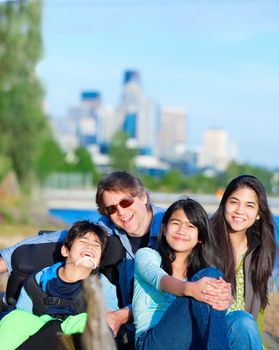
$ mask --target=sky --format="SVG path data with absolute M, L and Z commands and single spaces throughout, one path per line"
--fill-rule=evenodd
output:
M 222 128 L 228 131 L 231 141 L 237 144 L 239 161 L 269 167 L 279 167 L 279 63 L 279 0 L 134 0 L 45 0 L 43 10 L 42 35 L 43 33 L 44 56 L 38 67 L 38 73 L 46 89 L 46 104 L 48 111 L 52 116 L 65 117 L 69 108 L 78 104 L 81 90 L 97 90 L 101 92 L 104 104 L 116 107 L 120 101 L 124 70 L 133 69 L 140 71 L 141 82 L 147 97 L 153 100 L 162 107 L 174 106 L 186 108 L 187 116 L 187 147 L 192 148 L 202 144 L 203 132 L 209 128 Z

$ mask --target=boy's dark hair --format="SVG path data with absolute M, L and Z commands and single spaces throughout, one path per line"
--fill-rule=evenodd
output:
M 83 221 L 78 221 L 74 223 L 70 229 L 69 229 L 64 242 L 64 245 L 70 250 L 72 246 L 75 239 L 78 238 L 85 236 L 88 232 L 92 233 L 98 237 L 101 245 L 102 258 L 104 254 L 107 246 L 108 238 L 107 232 L 102 227 L 87 220 L 81 220 Z
M 135 196 L 139 196 L 144 193 L 147 195 L 147 206 L 151 205 L 150 204 L 150 200 L 148 192 L 145 188 L 141 180 L 135 176 L 125 171 L 116 171 L 109 174 L 102 179 L 100 181 L 97 186 L 96 199 L 96 203 L 98 207 L 99 212 L 103 215 L 108 215 L 105 207 L 103 203 L 103 195 L 104 191 L 121 191 L 126 192 L 130 194 L 135 197 Z

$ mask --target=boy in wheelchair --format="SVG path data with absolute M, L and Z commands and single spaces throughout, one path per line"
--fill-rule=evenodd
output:
M 14 304 L 14 310 L 7 313 L 0 322 L 0 342 L 4 349 L 13 349 L 17 348 L 48 323 L 58 321 L 60 328 L 65 334 L 82 333 L 87 319 L 86 308 L 82 287 L 82 281 L 88 277 L 91 273 L 99 275 L 103 289 L 107 310 L 112 311 L 118 310 L 116 290 L 104 275 L 99 273 L 99 265 L 107 244 L 107 235 L 103 228 L 88 221 L 78 221 L 69 230 L 65 240 L 61 247 L 59 256 L 57 248 L 47 258 L 56 262 L 50 266 L 28 276 L 28 267 L 30 260 L 24 267 L 24 256 L 21 255 L 21 268 L 23 285 L 21 289 L 10 280 L 8 284 L 7 293 L 9 304 Z M 42 259 L 38 259 L 41 265 L 45 263 Z M 14 279 L 18 271 L 14 269 Z M 19 325 L 15 333 L 15 324 Z M 24 246 L 17 248 L 23 250 Z M 10 289 L 15 285 L 15 290 Z M 36 260 L 36 255 L 32 257 Z M 32 267 L 36 270 L 36 265 Z M 15 254 L 14 261 L 17 258 Z

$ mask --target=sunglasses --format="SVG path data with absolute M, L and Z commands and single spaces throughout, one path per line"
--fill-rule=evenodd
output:
M 107 210 L 108 215 L 111 215 L 117 212 L 117 207 L 119 204 L 121 208 L 127 208 L 131 206 L 134 202 L 134 197 L 128 197 L 123 199 L 117 204 L 106 207 L 106 212 Z

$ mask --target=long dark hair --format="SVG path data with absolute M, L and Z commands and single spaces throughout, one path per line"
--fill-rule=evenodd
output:
M 251 262 L 249 272 L 249 277 L 252 283 L 254 293 L 259 293 L 261 301 L 261 307 L 264 309 L 268 302 L 268 280 L 271 275 L 275 259 L 276 249 L 274 234 L 274 224 L 271 212 L 269 208 L 266 193 L 264 188 L 260 181 L 255 177 L 250 175 L 242 175 L 233 179 L 227 186 L 223 195 L 219 206 L 216 212 L 212 217 L 210 221 L 211 227 L 215 238 L 216 250 L 219 259 L 220 267 L 225 276 L 226 281 L 231 283 L 234 292 L 236 287 L 235 272 L 235 266 L 233 250 L 228 232 L 229 227 L 225 219 L 225 207 L 228 199 L 238 188 L 250 188 L 256 193 L 258 201 L 259 209 L 258 213 L 260 217 L 251 227 L 247 229 L 246 233 L 248 244 L 248 249 L 247 254 L 252 252 Z
M 158 236 L 158 250 L 162 258 L 162 262 L 161 267 L 170 275 L 172 275 L 172 263 L 176 257 L 175 251 L 168 245 L 164 232 L 165 232 L 165 228 L 174 212 L 179 209 L 182 209 L 190 222 L 198 228 L 198 240 L 202 242 L 199 243 L 194 247 L 187 260 L 187 266 L 184 267 L 187 272 L 187 277 L 190 277 L 202 268 L 210 266 L 213 264 L 213 258 L 214 254 L 213 245 L 213 238 L 210 230 L 208 217 L 206 212 L 200 204 L 193 199 L 185 197 L 174 202 L 166 211 L 163 217 L 160 232 Z

